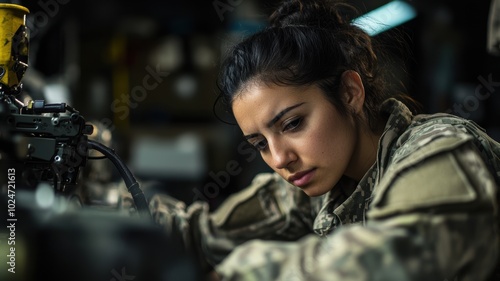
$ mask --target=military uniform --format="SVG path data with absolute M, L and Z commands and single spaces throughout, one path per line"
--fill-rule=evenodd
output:
M 381 106 L 389 118 L 379 144 L 376 161 L 359 183 L 343 177 L 328 194 L 317 197 L 310 197 L 275 174 L 259 174 L 248 188 L 230 197 L 214 212 L 210 213 L 206 203 L 197 202 L 187 207 L 181 202 L 165 195 L 154 196 L 149 203 L 156 222 L 164 226 L 167 232 L 179 232 L 184 236 L 185 247 L 196 253 L 206 268 L 213 266 L 224 280 L 475 280 L 488 280 L 500 263 L 499 254 L 498 186 L 500 186 L 500 146 L 473 122 L 445 114 L 421 115 L 413 116 L 406 106 L 394 99 L 389 99 Z

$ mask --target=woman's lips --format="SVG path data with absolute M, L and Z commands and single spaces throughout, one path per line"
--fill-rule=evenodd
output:
M 288 180 L 291 183 L 296 186 L 301 187 L 307 185 L 311 180 L 314 175 L 315 171 L 315 169 L 311 169 L 306 171 L 296 173 L 289 177 Z

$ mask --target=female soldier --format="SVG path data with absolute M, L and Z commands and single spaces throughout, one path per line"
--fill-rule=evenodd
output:
M 173 198 L 158 196 L 151 199 L 151 209 L 156 221 L 171 231 L 181 230 L 187 247 L 197 253 L 207 267 L 213 266 L 223 280 L 484 280 L 492 277 L 499 262 L 497 187 L 500 183 L 500 146 L 472 122 L 447 114 L 413 115 L 406 104 L 408 97 L 391 95 L 377 64 L 377 56 L 370 37 L 347 18 L 347 4 L 293 0 L 286 1 L 271 15 L 269 27 L 236 45 L 223 64 L 219 84 L 224 100 L 233 114 L 246 139 L 259 150 L 264 160 L 276 173 L 258 175 L 248 188 L 231 197 L 213 213 L 209 213 L 206 203 L 197 202 L 187 208 Z

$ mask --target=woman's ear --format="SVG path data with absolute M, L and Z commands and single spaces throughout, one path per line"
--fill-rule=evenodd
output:
M 345 104 L 353 110 L 353 113 L 362 114 L 363 110 L 363 107 L 365 99 L 365 93 L 363 84 L 360 75 L 355 71 L 351 70 L 347 70 L 342 73 L 341 78 L 341 83 L 343 91 L 343 97 Z

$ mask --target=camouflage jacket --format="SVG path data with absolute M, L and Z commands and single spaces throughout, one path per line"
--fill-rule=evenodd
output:
M 152 198 L 150 207 L 155 220 L 170 232 L 175 231 L 183 234 L 185 246 L 197 254 L 204 264 L 213 266 L 224 280 L 487 280 L 500 262 L 499 257 L 498 199 L 497 188 L 500 184 L 500 146 L 473 122 L 446 114 L 414 115 L 400 102 L 391 98 L 382 105 L 389 118 L 379 143 L 377 160 L 359 183 L 354 183 L 345 177 L 329 193 L 319 197 L 310 198 L 275 174 L 259 174 L 248 188 L 230 197 L 214 212 L 209 212 L 207 203 L 197 202 L 187 207 L 181 202 L 167 196 L 159 195 Z

